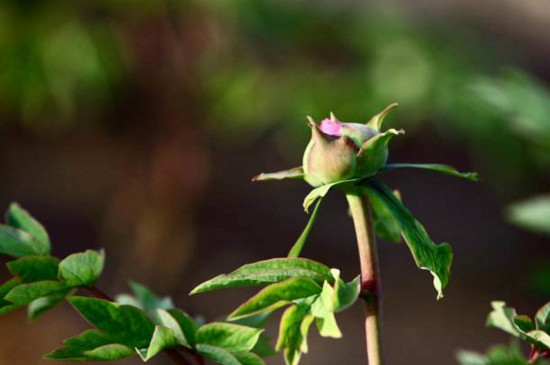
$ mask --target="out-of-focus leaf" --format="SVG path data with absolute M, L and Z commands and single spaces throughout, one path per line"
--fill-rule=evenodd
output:
M 518 316 L 514 308 L 507 307 L 504 302 L 492 302 L 493 311 L 489 315 L 487 319 L 486 325 L 490 327 L 494 327 L 502 330 L 514 336 L 526 341 L 539 348 L 547 350 L 550 349 L 550 335 L 539 329 L 531 330 L 533 328 L 532 323 L 529 327 L 530 320 L 526 322 L 525 316 Z
M 460 365 L 526 365 L 530 364 L 545 365 L 549 363 L 543 359 L 538 359 L 533 362 L 529 362 L 522 352 L 520 347 L 516 343 L 509 346 L 500 345 L 492 347 L 488 350 L 486 354 L 480 354 L 475 352 L 462 350 L 458 352 L 456 357 Z
M 386 205 L 394 217 L 400 224 L 403 237 L 409 248 L 418 267 L 422 269 L 430 271 L 434 278 L 433 283 L 436 290 L 438 300 L 443 296 L 443 289 L 447 286 L 450 276 L 450 271 L 453 255 L 450 245 L 445 243 L 437 245 L 430 239 L 424 227 L 420 224 L 387 187 L 378 178 L 373 178 L 368 180 L 365 185 L 371 194 L 375 195 L 381 199 Z
M 282 281 L 297 276 L 309 278 L 321 283 L 327 280 L 332 283 L 333 279 L 329 268 L 323 264 L 310 260 L 302 258 L 276 258 L 245 265 L 229 274 L 222 274 L 197 286 L 190 294 L 195 294 L 213 290 L 237 287 L 252 286 L 259 286 Z
M 542 195 L 520 202 L 514 204 L 509 206 L 507 214 L 510 221 L 522 227 L 530 230 L 548 235 L 550 235 L 550 195 Z
M 117 342 L 131 347 L 140 348 L 148 347 L 154 331 L 155 327 L 143 311 L 133 306 L 122 305 L 104 300 L 100 299 L 77 296 L 73 296 L 68 299 L 72 306 L 90 323 L 97 328 L 102 331 Z
M 236 309 L 229 317 L 231 319 L 236 319 L 258 314 L 264 311 L 270 311 L 285 305 L 294 300 L 308 297 L 321 293 L 321 288 L 314 280 L 302 277 L 294 277 L 281 282 L 269 285 L 253 297 Z
M 550 328 L 550 302 L 548 303 L 547 303 L 538 310 L 535 316 L 535 320 L 536 328 L 543 331 L 548 332 Z
M 59 267 L 59 277 L 69 286 L 75 287 L 78 286 L 93 286 L 101 274 L 104 264 L 104 255 L 103 251 L 98 252 L 93 250 L 87 250 L 84 252 L 71 254 L 60 262 Z
M 63 292 L 67 290 L 67 286 L 63 282 L 49 281 L 39 281 L 31 283 L 19 285 L 13 288 L 10 292 L 6 294 L 5 299 L 17 305 L 26 305 L 39 298 L 60 292 Z
M 479 174 L 475 172 L 466 172 L 464 173 L 460 172 L 453 167 L 448 165 L 440 164 L 425 164 L 403 163 L 394 163 L 392 164 L 388 164 L 383 168 L 382 172 L 395 170 L 400 169 L 408 168 L 423 169 L 441 173 L 457 177 L 464 178 L 471 181 L 479 181 Z
M 11 203 L 6 214 L 6 223 L 14 228 L 19 229 L 28 233 L 40 242 L 43 246 L 47 247 L 49 252 L 51 248 L 50 240 L 47 232 L 44 227 L 25 210 L 21 206 L 16 203 Z
M 197 343 L 220 347 L 235 353 L 248 351 L 252 350 L 258 341 L 260 335 L 264 329 L 260 329 L 227 323 L 213 322 L 200 327 L 197 333 Z
M 272 173 L 262 173 L 252 178 L 252 181 L 264 181 L 279 180 L 290 179 L 299 180 L 303 180 L 304 176 L 304 172 L 302 166 L 294 168 L 288 170 L 280 171 Z
M 48 255 L 50 251 L 49 247 L 45 245 L 28 233 L 12 227 L 4 225 L 0 225 L 0 253 L 15 257 L 20 257 L 36 255 Z
M 57 280 L 59 268 L 59 261 L 57 258 L 50 256 L 26 256 L 13 261 L 8 262 L 6 265 L 11 274 L 22 279 L 22 281 L 27 283 L 46 280 Z
M 76 361 L 92 361 L 115 360 L 121 359 L 135 354 L 135 351 L 131 348 L 115 342 L 112 338 L 97 331 L 93 330 L 88 330 L 76 336 L 63 341 L 63 346 L 44 356 L 44 359 L 51 360 Z
M 22 306 L 22 305 L 13 304 L 13 303 L 5 299 L 5 297 L 10 291 L 22 283 L 21 279 L 17 278 L 13 278 L 0 286 L 0 315 L 6 314 Z
M 33 321 L 50 309 L 54 307 L 65 299 L 65 297 L 71 293 L 73 289 L 67 289 L 62 291 L 51 294 L 34 300 L 28 304 L 28 308 L 27 312 L 29 320 Z

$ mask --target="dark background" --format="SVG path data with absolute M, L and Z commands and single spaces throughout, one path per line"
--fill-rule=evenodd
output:
M 390 162 L 438 162 L 481 173 L 481 184 L 423 171 L 399 171 L 383 176 L 388 185 L 401 191 L 405 205 L 425 225 L 434 241 L 451 243 L 455 253 L 451 280 L 444 299 L 436 302 L 430 274 L 417 269 L 405 245 L 379 242 L 384 298 L 384 340 L 388 364 L 453 364 L 457 349 L 483 350 L 492 344 L 509 341 L 505 335 L 483 326 L 492 300 L 504 300 L 529 315 L 550 298 L 550 280 L 546 280 L 550 254 L 549 237 L 511 226 L 506 212 L 510 204 L 548 191 L 550 159 L 550 31 L 550 4 L 546 1 L 393 0 L 383 7 L 371 1 L 174 1 L 109 1 L 5 0 L 0 5 L 0 207 L 17 200 L 48 227 L 58 257 L 87 248 L 106 248 L 108 265 L 99 285 L 110 294 L 128 290 L 124 282 L 130 277 L 165 295 L 172 295 L 178 306 L 211 320 L 231 311 L 254 291 L 237 289 L 187 297 L 187 293 L 198 283 L 248 262 L 285 255 L 307 221 L 300 204 L 310 187 L 298 182 L 250 184 L 253 174 L 298 166 L 309 135 L 305 115 L 321 120 L 332 111 L 343 121 L 363 122 L 395 100 L 401 104 L 386 124 L 408 131 L 391 142 Z M 61 340 L 88 327 L 65 303 L 33 324 L 26 323 L 24 310 L 0 319 L 0 364 L 41 364 L 40 356 L 58 346 Z M 348 280 L 358 274 L 359 268 L 352 225 L 341 193 L 329 195 L 303 254 L 341 269 Z M 363 309 L 358 305 L 338 316 L 345 337 L 338 341 L 319 338 L 313 331 L 304 364 L 364 364 Z M 282 357 L 275 356 L 269 364 L 282 364 Z M 276 321 L 269 322 L 274 338 Z M 161 356 L 152 363 L 164 364 Z

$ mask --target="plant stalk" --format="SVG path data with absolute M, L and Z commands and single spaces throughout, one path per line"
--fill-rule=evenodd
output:
M 381 337 L 381 288 L 379 276 L 379 269 L 377 249 L 375 238 L 371 209 L 369 201 L 365 192 L 357 187 L 345 193 L 349 205 L 355 228 L 359 254 L 361 267 L 361 297 L 365 304 L 366 314 L 365 325 L 367 356 L 369 365 L 379 365 L 383 364 Z

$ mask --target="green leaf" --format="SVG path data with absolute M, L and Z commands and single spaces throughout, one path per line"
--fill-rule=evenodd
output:
M 6 225 L 0 225 L 0 253 L 15 257 L 20 257 L 36 255 L 48 255 L 50 251 L 49 247 L 45 245 L 28 233 L 18 229 L 16 229 Z
M 514 336 L 526 341 L 535 346 L 542 349 L 550 349 L 550 335 L 540 330 L 528 330 L 532 327 L 532 323 L 530 326 L 526 323 L 525 316 L 518 316 L 514 308 L 506 307 L 506 304 L 503 302 L 494 301 L 496 302 L 492 302 L 493 311 L 488 316 L 486 324 L 489 327 L 494 327 L 502 330 Z
M 117 343 L 110 337 L 94 330 L 88 330 L 78 335 L 63 342 L 63 346 L 44 356 L 44 359 L 49 360 L 80 361 L 118 360 L 135 354 L 132 348 Z
M 151 338 L 155 329 L 156 328 L 144 312 L 135 307 L 111 302 L 102 299 L 74 296 L 68 299 L 70 303 L 88 322 L 120 343 L 131 347 L 142 348 L 148 347 Z
M 423 169 L 437 172 L 457 177 L 464 178 L 471 181 L 479 181 L 479 174 L 474 172 L 468 172 L 462 173 L 455 169 L 454 167 L 442 164 L 425 164 L 403 163 L 396 163 L 392 164 L 388 164 L 383 168 L 382 172 L 390 171 L 398 169 L 409 168 Z
M 29 320 L 33 321 L 50 309 L 54 307 L 58 304 L 62 302 L 68 294 L 69 295 L 73 290 L 71 289 L 67 289 L 62 291 L 58 292 L 36 299 L 29 303 L 27 312 Z
M 430 271 L 434 278 L 433 283 L 436 290 L 438 299 L 443 298 L 443 289 L 447 286 L 450 276 L 450 271 L 453 255 L 450 245 L 445 243 L 437 245 L 430 239 L 424 227 L 420 224 L 387 187 L 379 179 L 373 178 L 368 180 L 366 186 L 369 191 L 381 199 L 386 205 L 394 217 L 399 223 L 401 227 L 403 237 L 409 248 L 412 254 L 416 264 L 419 268 Z
M 168 311 L 161 309 L 157 309 L 158 315 L 157 317 L 162 325 L 171 329 L 179 344 L 183 346 L 190 347 L 194 346 L 196 343 L 196 336 L 198 329 L 198 327 L 194 320 L 184 312 L 178 309 L 173 309 Z
M 232 352 L 243 352 L 252 350 L 256 344 L 263 329 L 260 329 L 227 323 L 213 322 L 200 327 L 197 333 L 197 343 L 215 346 L 224 348 Z
M 344 180 L 324 185 L 318 187 L 310 191 L 310 192 L 305 198 L 303 204 L 304 209 L 307 214 L 309 211 L 309 207 L 316 201 L 325 197 L 331 189 L 337 186 L 347 184 L 353 183 L 362 180 L 360 179 L 352 179 L 348 180 Z
M 509 207 L 507 213 L 508 219 L 512 222 L 526 229 L 548 235 L 550 235 L 550 195 L 543 195 L 535 197 L 514 204 Z
M 109 344 L 84 352 L 84 354 L 88 360 L 95 361 L 110 361 L 119 360 L 131 356 L 135 354 L 134 350 L 124 345 L 118 344 Z
M 402 241 L 401 236 L 401 228 L 398 221 L 395 219 L 386 205 L 377 195 L 371 193 L 367 190 L 368 195 L 372 210 L 372 214 L 375 231 L 378 237 L 384 240 L 388 240 L 392 242 L 398 243 Z M 393 193 L 401 200 L 397 192 Z
M 327 280 L 331 282 L 333 281 L 329 268 L 323 264 L 310 260 L 302 258 L 276 258 L 245 265 L 229 274 L 222 274 L 197 286 L 190 294 L 195 294 L 213 290 L 237 287 L 254 286 L 259 286 L 282 281 L 290 278 L 299 276 L 309 278 L 321 283 Z
M 336 319 L 333 313 L 328 313 L 322 317 L 316 318 L 316 324 L 318 329 L 321 336 L 326 337 L 337 338 L 341 338 L 342 334 L 337 324 Z
M 264 357 L 269 357 L 275 355 L 276 352 L 273 346 L 271 345 L 269 337 L 266 336 L 262 333 L 257 343 L 253 349 L 250 351 L 252 352 L 263 358 Z
M 22 284 L 15 287 L 8 293 L 6 294 L 5 299 L 19 306 L 25 305 L 41 297 L 48 296 L 55 293 L 65 291 L 67 288 L 65 284 L 61 282 L 48 280 L 46 281 L 40 281 L 26 284 Z
M 5 297 L 11 290 L 18 286 L 22 282 L 20 278 L 13 278 L 0 286 L 0 315 L 6 314 L 22 306 L 20 305 L 16 305 L 11 302 L 6 300 Z
M 543 331 L 548 332 L 549 332 L 550 328 L 550 302 L 548 303 L 547 303 L 538 310 L 535 316 L 535 320 L 536 328 Z
M 252 182 L 260 181 L 264 181 L 281 180 L 285 179 L 304 180 L 304 172 L 301 166 L 292 169 L 280 171 L 272 173 L 262 173 L 252 178 Z
M 474 352 L 461 350 L 457 354 L 457 359 L 460 365 L 526 365 L 530 364 L 523 354 L 521 348 L 516 344 L 511 345 L 510 347 L 500 345 L 492 347 L 488 350 L 486 355 L 481 354 Z M 540 365 L 548 364 L 544 359 L 540 359 L 531 363 Z
M 309 315 L 309 305 L 301 303 L 299 304 L 293 305 L 286 309 L 281 319 L 279 333 L 276 347 L 277 351 L 284 350 L 284 357 L 287 365 L 298 365 L 302 353 L 308 352 L 307 339 L 308 330 L 314 318 L 313 316 Z
M 264 311 L 269 311 L 283 306 L 294 300 L 304 298 L 321 293 L 321 287 L 312 279 L 300 277 L 294 277 L 286 280 L 282 282 L 269 285 L 235 310 L 229 317 L 231 319 L 236 319 L 258 314 Z
M 140 350 L 138 353 L 143 361 L 147 361 L 166 348 L 175 347 L 179 345 L 179 341 L 177 340 L 175 335 L 173 331 L 169 328 L 162 326 L 157 325 L 150 343 L 144 354 Z
M 338 287 L 336 293 L 338 297 L 337 305 L 334 312 L 340 312 L 348 308 L 356 302 L 359 296 L 361 288 L 360 285 L 360 276 L 358 276 L 350 282 L 346 283 L 341 283 Z
M 265 362 L 257 354 L 249 352 L 244 352 L 235 354 L 234 355 L 242 365 L 265 365 Z
M 44 227 L 36 220 L 24 209 L 16 203 L 12 203 L 9 207 L 6 216 L 6 220 L 7 224 L 17 229 L 19 229 L 28 233 L 36 239 L 45 247 L 47 247 L 49 253 L 51 246 L 48 234 Z
M 74 287 L 79 286 L 86 286 L 90 287 L 94 285 L 96 281 L 99 277 L 103 269 L 104 263 L 104 255 L 103 251 L 98 252 L 93 250 L 86 250 L 85 252 L 72 254 L 61 261 L 59 265 L 59 278 L 65 281 L 66 285 Z
M 315 221 L 322 201 L 322 199 L 319 199 L 316 205 L 304 230 L 298 239 L 292 247 L 287 257 L 298 257 L 300 254 L 307 239 Z
M 20 278 L 26 283 L 47 280 L 57 280 L 59 261 L 57 258 L 50 256 L 27 256 L 7 263 L 6 265 L 11 274 Z
M 218 347 L 205 344 L 199 344 L 195 347 L 199 354 L 210 359 L 216 363 L 223 365 L 244 365 L 238 360 L 236 356 L 229 351 L 223 348 Z

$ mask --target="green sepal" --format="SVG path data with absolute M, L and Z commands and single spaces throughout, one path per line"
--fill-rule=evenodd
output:
M 28 233 L 41 243 L 49 253 L 51 249 L 51 243 L 47 232 L 43 226 L 24 209 L 16 203 L 11 203 L 6 213 L 6 223 L 10 226 Z
M 380 131 L 381 129 L 386 116 L 388 115 L 391 110 L 398 106 L 398 103 L 392 103 L 385 108 L 379 113 L 372 117 L 366 124 L 368 126 L 376 130 L 376 131 Z
M 59 263 L 59 278 L 64 281 L 67 285 L 72 287 L 83 286 L 89 287 L 93 286 L 101 274 L 104 266 L 104 251 L 102 250 L 98 252 L 93 250 L 87 250 L 84 252 L 71 254 Z
M 326 265 L 307 259 L 301 258 L 276 258 L 245 265 L 229 274 L 222 274 L 201 284 L 191 291 L 191 295 L 219 289 L 223 289 L 237 287 L 256 286 L 260 286 L 278 282 L 297 276 L 309 278 L 321 283 L 326 280 L 334 282 L 329 269 Z
M 302 166 L 290 169 L 271 173 L 262 173 L 252 178 L 252 182 L 261 181 L 265 181 L 282 180 L 286 179 L 299 180 L 304 180 L 304 172 Z

